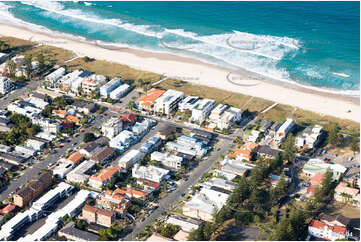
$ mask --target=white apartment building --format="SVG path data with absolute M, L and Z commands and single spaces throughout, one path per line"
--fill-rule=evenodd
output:
M 113 117 L 108 120 L 103 124 L 101 129 L 103 136 L 107 137 L 107 138 L 111 139 L 117 135 L 122 131 L 122 121 L 117 118 Z
M 175 91 L 177 90 L 170 90 L 172 89 L 168 90 L 161 96 L 157 99 L 155 101 L 154 107 L 154 111 L 155 113 L 159 113 L 167 115 L 171 115 L 169 114 L 178 107 L 178 103 L 184 98 L 184 96 L 183 92 Z
M 348 231 L 346 227 L 335 225 L 329 225 L 322 222 L 314 219 L 314 221 L 313 219 L 308 227 L 308 230 L 309 234 L 317 238 L 327 240 L 334 241 L 338 239 L 348 239 L 348 238 L 353 235 Z
M 33 124 L 39 125 L 43 132 L 55 134 L 60 130 L 61 126 L 60 121 L 58 120 L 48 119 L 50 118 L 36 117 L 38 118 L 33 118 L 32 121 Z
M 83 80 L 81 85 L 82 87 L 82 92 L 86 93 L 88 94 L 93 92 L 97 92 L 100 86 L 106 82 L 106 77 L 102 75 L 98 75 L 94 74 L 89 77 Z
M 123 84 L 121 85 L 112 91 L 110 92 L 109 97 L 114 100 L 116 100 L 120 98 L 125 96 L 129 91 L 130 90 L 130 86 L 127 84 Z
M 31 119 L 38 117 L 42 110 L 34 107 L 25 101 L 18 100 L 14 102 L 9 104 L 7 108 L 8 110 L 9 111 L 24 115 Z
M 187 110 L 192 110 L 193 108 L 197 103 L 197 102 L 200 98 L 197 96 L 187 96 L 186 98 L 182 100 L 179 104 L 179 106 L 178 108 L 180 112 L 183 112 Z
M 122 157 L 121 158 L 118 163 L 119 167 L 126 169 L 130 168 L 131 167 L 143 157 L 142 153 L 138 150 L 132 149 L 126 154 Z
M 77 79 L 82 72 L 83 71 L 77 70 L 72 71 L 74 72 L 69 73 L 64 76 L 60 78 L 58 82 L 60 86 L 65 89 L 70 89 L 72 84 L 75 79 Z
M 100 93 L 101 97 L 106 98 L 108 98 L 111 91 L 112 91 L 118 87 L 123 83 L 121 78 L 120 77 L 116 77 L 114 78 L 102 86 L 100 88 Z
M 54 85 L 65 73 L 65 68 L 63 67 L 60 68 L 51 73 L 45 77 L 45 81 L 49 82 L 51 86 L 55 86 Z
M 87 172 L 92 169 L 95 165 L 96 164 L 95 162 L 90 160 L 85 160 L 87 161 L 84 161 L 79 165 L 76 167 L 66 175 L 66 178 L 68 182 L 80 183 L 84 183 L 89 179 L 90 175 L 84 174 Z
M 0 92 L 1 94 L 5 94 L 9 92 L 10 92 L 11 88 L 11 83 L 10 79 L 6 77 L 0 76 Z
M 180 169 L 181 165 L 182 167 L 183 158 L 175 155 L 171 155 L 171 154 L 167 152 L 163 153 L 155 151 L 151 155 L 151 160 L 155 160 L 161 162 L 161 164 L 167 167 L 173 168 L 176 169 Z
M 321 140 L 322 132 L 322 126 L 318 125 L 315 125 L 312 129 L 309 127 L 306 128 L 301 135 L 296 138 L 296 140 L 295 145 L 299 148 L 304 148 L 302 147 L 309 148 L 313 148 L 319 144 Z
M 229 107 L 228 105 L 222 104 L 218 104 L 211 112 L 209 117 L 209 121 L 213 123 L 217 123 L 224 111 L 228 109 Z
M 153 166 L 147 166 L 149 167 L 143 166 L 139 166 L 139 164 L 135 164 L 132 170 L 132 177 L 137 178 L 141 178 L 149 180 L 155 182 L 160 182 L 165 179 L 169 172 L 169 170 Z
M 290 131 L 294 128 L 296 124 L 295 123 L 292 118 L 287 118 L 285 122 L 280 126 L 276 132 L 275 139 L 275 141 L 280 143 L 284 141 L 284 140 L 287 136 Z
M 197 122 L 200 124 L 204 123 L 203 122 L 208 116 L 215 105 L 215 101 L 214 100 L 206 99 L 200 99 L 202 100 L 198 100 L 195 106 L 191 109 L 192 113 L 192 117 L 191 115 L 190 120 L 192 122 Z

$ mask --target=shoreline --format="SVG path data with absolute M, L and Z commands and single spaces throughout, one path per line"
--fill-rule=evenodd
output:
M 12 25 L 0 24 L 0 35 L 19 38 L 47 44 L 69 50 L 79 56 L 87 56 L 98 59 L 117 63 L 127 65 L 133 68 L 157 73 L 196 84 L 208 86 L 257 97 L 311 111 L 324 115 L 328 115 L 344 119 L 348 119 L 359 123 L 361 118 L 360 109 L 360 101 L 359 97 L 348 96 L 344 95 L 319 91 L 296 85 L 275 80 L 245 71 L 236 71 L 188 57 L 177 56 L 173 54 L 153 52 L 125 47 L 118 47 L 113 45 L 101 44 L 95 41 L 83 41 L 70 38 L 53 36 L 49 33 L 44 33 L 31 31 L 25 27 L 14 26 Z

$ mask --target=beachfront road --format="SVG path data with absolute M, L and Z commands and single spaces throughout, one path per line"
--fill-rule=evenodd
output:
M 174 192 L 170 193 L 164 198 L 159 201 L 159 207 L 142 222 L 138 223 L 133 227 L 133 231 L 124 238 L 124 240 L 129 241 L 136 240 L 136 234 L 141 231 L 144 230 L 145 226 L 150 225 L 154 222 L 154 219 L 161 218 L 162 214 L 174 205 L 178 200 L 183 199 L 179 196 L 183 193 L 186 193 L 190 187 L 197 184 L 200 177 L 205 173 L 209 171 L 216 161 L 218 161 L 221 154 L 226 154 L 230 148 L 233 142 L 224 139 L 220 139 L 219 143 L 214 147 L 214 149 L 207 160 L 201 161 L 199 165 L 188 175 L 188 180 L 179 185 L 177 189 Z

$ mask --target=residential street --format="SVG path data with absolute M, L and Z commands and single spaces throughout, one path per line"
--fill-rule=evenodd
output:
M 134 230 L 123 239 L 128 241 L 135 240 L 136 234 L 144 229 L 146 225 L 151 225 L 153 222 L 153 220 L 159 218 L 161 215 L 181 198 L 180 195 L 187 192 L 188 188 L 189 188 L 196 184 L 198 180 L 204 173 L 208 172 L 215 163 L 215 162 L 219 160 L 219 156 L 228 152 L 229 149 L 232 144 L 232 142 L 228 140 L 221 139 L 219 143 L 214 147 L 214 151 L 210 154 L 208 159 L 204 161 L 200 162 L 200 163 L 191 173 L 188 180 L 179 185 L 176 191 L 170 193 L 164 198 L 159 201 L 159 208 L 157 209 L 148 217 L 142 222 L 137 224 L 133 229 Z

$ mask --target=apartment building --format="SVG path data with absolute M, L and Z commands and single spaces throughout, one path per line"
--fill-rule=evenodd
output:
M 183 92 L 175 91 L 177 90 L 173 90 L 169 89 L 165 93 L 155 100 L 154 107 L 154 112 L 157 113 L 161 114 L 170 115 L 172 111 L 173 111 L 178 107 L 178 103 L 184 98 L 184 96 Z
M 146 92 L 148 93 L 144 96 L 138 99 L 137 106 L 138 104 L 138 109 L 141 111 L 152 112 L 153 110 L 153 106 L 156 99 L 157 99 L 165 93 L 166 91 L 164 90 L 153 88 L 150 90 Z
M 200 124 L 202 124 L 209 115 L 211 111 L 214 107 L 215 106 L 215 102 L 214 100 L 206 99 L 201 99 L 197 101 L 197 102 L 192 108 L 191 110 L 192 114 L 189 121 L 192 122 L 196 122 Z
M 82 217 L 88 221 L 88 223 L 94 223 L 102 225 L 102 226 L 111 227 L 112 225 L 115 221 L 115 217 L 114 212 L 88 205 L 84 205 L 83 209 L 82 210 Z
M 111 139 L 119 134 L 122 130 L 123 129 L 123 125 L 122 121 L 117 118 L 113 117 L 108 120 L 102 125 L 101 129 L 103 136 L 107 137 L 107 138 Z
M 2 76 L 0 76 L 0 94 L 5 94 L 9 92 L 10 92 L 12 85 L 10 79 L 6 77 Z
M 101 97 L 106 98 L 108 98 L 110 93 L 118 87 L 123 83 L 121 78 L 120 77 L 116 77 L 114 78 L 102 86 L 100 88 L 100 93 Z
M 168 152 L 163 153 L 159 152 L 156 151 L 151 154 L 151 160 L 155 160 L 161 162 L 162 165 L 170 168 L 177 169 L 175 170 L 180 169 L 183 164 L 183 158 L 175 155 L 172 155 Z
M 132 176 L 135 178 L 141 178 L 156 182 L 160 182 L 165 179 L 169 172 L 169 170 L 153 166 L 147 166 L 149 167 L 143 166 L 139 166 L 139 164 L 135 164 L 132 170 Z
M 88 183 L 88 184 L 92 187 L 99 189 L 119 173 L 120 169 L 118 166 L 110 166 L 105 168 L 97 175 L 95 174 L 90 177 Z
M 322 126 L 318 125 L 313 126 L 315 127 L 308 127 L 304 130 L 300 136 L 296 137 L 296 139 L 295 144 L 297 148 L 307 148 L 311 149 L 317 146 L 322 141 L 323 135 Z

